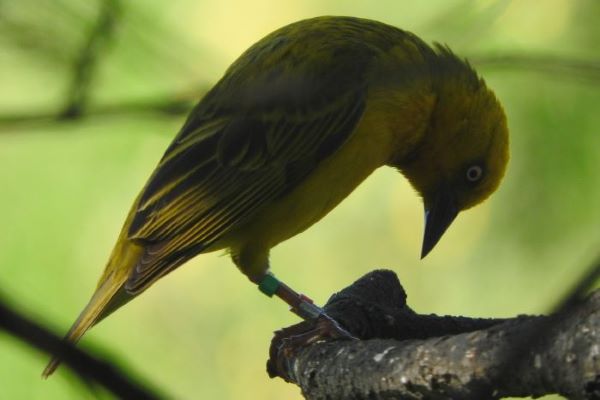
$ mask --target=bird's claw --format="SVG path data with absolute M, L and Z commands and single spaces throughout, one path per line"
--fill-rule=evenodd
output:
M 323 313 L 316 318 L 308 320 L 284 329 L 276 331 L 271 343 L 270 352 L 270 357 L 267 363 L 267 371 L 270 377 L 274 377 L 279 376 L 285 380 L 290 381 L 288 373 L 291 369 L 289 363 L 292 358 L 303 348 L 319 341 L 332 340 L 357 340 L 359 339 L 345 329 L 336 321 L 325 313 Z

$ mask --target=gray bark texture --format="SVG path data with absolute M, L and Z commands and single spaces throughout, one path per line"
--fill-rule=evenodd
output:
M 505 397 L 539 396 L 555 392 L 571 399 L 600 399 L 600 289 L 586 298 L 551 316 L 520 316 L 509 319 L 478 319 L 417 314 L 406 305 L 406 295 L 394 272 L 376 269 L 339 293 L 333 295 L 325 307 L 327 314 L 361 340 L 328 340 L 316 321 L 305 321 L 277 332 L 272 343 L 267 369 L 272 377 L 278 376 L 299 386 L 307 399 L 495 399 Z

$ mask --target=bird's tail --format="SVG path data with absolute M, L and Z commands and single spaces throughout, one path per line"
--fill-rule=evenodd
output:
M 142 247 L 127 240 L 123 231 L 115 247 L 103 274 L 92 297 L 66 335 L 65 340 L 72 343 L 77 343 L 87 330 L 95 324 L 126 303 L 134 297 L 126 292 L 123 286 L 127 280 L 131 271 L 137 263 L 143 251 Z M 61 359 L 55 356 L 50 361 L 41 375 L 46 378 L 52 374 L 61 363 Z

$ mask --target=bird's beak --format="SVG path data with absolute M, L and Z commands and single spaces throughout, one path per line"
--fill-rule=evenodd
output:
M 451 191 L 442 189 L 435 196 L 431 204 L 425 204 L 425 227 L 422 247 L 421 258 L 424 258 L 435 246 L 456 217 L 459 211 L 456 201 Z

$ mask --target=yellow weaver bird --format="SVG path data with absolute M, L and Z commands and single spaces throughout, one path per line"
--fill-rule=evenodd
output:
M 499 186 L 508 160 L 508 131 L 504 112 L 498 100 L 469 64 L 441 45 L 429 46 L 413 34 L 378 22 L 359 18 L 326 16 L 295 22 L 268 35 L 244 52 L 193 110 L 133 204 L 93 296 L 65 337 L 76 343 L 89 328 L 197 254 L 227 249 L 238 268 L 267 295 L 281 297 L 303 318 L 322 316 L 322 310 L 269 273 L 269 250 L 277 244 L 307 229 L 326 215 L 376 169 L 384 165 L 398 169 L 423 198 L 426 222 L 421 257 L 432 249 L 459 212 L 483 201 Z M 49 376 L 61 360 L 52 359 L 42 375 Z

